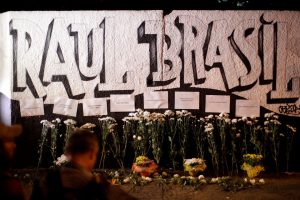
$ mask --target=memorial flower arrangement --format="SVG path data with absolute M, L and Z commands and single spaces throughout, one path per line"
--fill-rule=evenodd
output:
M 200 158 L 193 158 L 191 159 L 185 159 L 184 162 L 184 171 L 187 171 L 190 175 L 196 177 L 194 176 L 198 176 L 200 172 L 203 172 L 206 168 L 207 167 L 204 160 Z
M 136 173 L 138 173 L 142 176 L 148 177 L 157 170 L 157 165 L 154 161 L 150 159 L 146 156 L 138 156 L 135 160 L 135 161 L 132 166 L 132 171 Z
M 277 174 L 279 171 L 279 154 L 280 142 L 282 138 L 284 136 L 281 132 L 281 122 L 277 119 L 279 119 L 279 116 L 272 112 L 273 113 L 266 113 L 264 117 L 265 117 L 264 127 L 266 136 L 269 141 L 270 145 L 271 154 L 275 164 Z
M 47 135 L 49 131 L 50 128 L 51 130 L 55 129 L 55 125 L 49 121 L 47 120 L 43 120 L 40 122 L 42 125 L 41 138 L 40 138 L 38 146 L 38 150 L 39 158 L 38 157 L 37 171 L 39 168 L 42 160 L 44 149 L 44 148 L 46 145 L 47 139 Z
M 210 155 L 211 159 L 211 161 L 215 175 L 218 175 L 219 171 L 219 154 L 215 137 L 214 132 L 215 129 L 213 124 L 215 123 L 215 118 L 211 115 L 209 115 L 209 116 L 205 118 L 206 122 L 205 125 L 205 129 L 206 137 L 208 144 L 208 151 Z
M 65 126 L 66 124 L 66 129 L 64 137 L 64 146 L 65 146 L 69 138 L 71 133 L 74 131 L 75 127 L 75 125 L 78 123 L 74 120 L 72 119 L 68 119 L 64 121 Z
M 287 131 L 286 129 L 286 142 L 287 140 L 286 145 L 286 170 L 289 171 L 289 166 L 290 154 L 292 150 L 293 143 L 293 139 L 296 132 L 297 131 L 296 128 L 288 124 L 286 126 Z
M 260 172 L 264 171 L 264 167 L 260 164 L 262 160 L 263 156 L 259 154 L 244 154 L 243 157 L 243 163 L 241 167 L 241 169 L 247 172 L 247 176 L 251 179 L 257 177 L 260 173 Z
M 84 125 L 80 126 L 80 128 L 90 130 L 88 131 L 93 131 L 93 127 L 94 128 L 97 126 L 95 124 L 91 123 L 85 123 Z
M 63 154 L 61 156 L 57 158 L 58 159 L 54 161 L 55 166 L 60 167 L 67 163 L 70 159 L 67 155 Z
M 147 126 L 148 126 L 147 129 L 149 133 L 148 133 L 151 144 L 152 149 L 152 153 L 157 164 L 159 165 L 162 154 L 162 147 L 164 140 L 164 134 L 165 128 L 164 130 L 165 124 L 165 118 L 164 114 L 158 113 L 152 113 L 149 115 Z
M 108 136 L 108 135 L 113 133 L 115 132 L 115 128 L 117 124 L 115 119 L 111 117 L 105 117 L 101 118 L 98 118 L 99 123 L 100 127 L 100 133 L 101 135 L 100 140 L 101 144 L 100 155 L 99 168 L 104 168 L 106 157 L 107 151 L 109 147 L 109 143 L 107 142 Z M 119 152 L 116 152 L 117 150 L 113 152 L 119 155 Z

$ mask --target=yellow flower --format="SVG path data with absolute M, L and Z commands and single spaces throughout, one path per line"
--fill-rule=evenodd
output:
M 243 168 L 241 169 L 247 172 L 247 176 L 250 178 L 253 178 L 259 175 L 260 172 L 264 171 L 264 167 L 260 165 L 252 166 L 244 162 L 241 168 Z

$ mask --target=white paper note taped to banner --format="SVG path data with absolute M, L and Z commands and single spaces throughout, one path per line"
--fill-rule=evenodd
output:
M 258 102 L 257 101 L 249 100 L 236 100 L 236 116 L 243 117 L 243 116 L 247 117 L 256 116 L 254 117 L 259 117 L 260 115 L 260 107 Z
M 107 115 L 107 100 L 104 98 L 92 98 L 90 99 L 84 99 L 81 101 L 83 105 L 83 115 L 86 116 L 106 115 Z
M 135 111 L 135 100 L 134 95 L 111 95 L 110 98 L 110 111 L 113 112 L 128 112 Z
M 168 91 L 158 91 L 156 92 L 148 92 L 144 93 L 144 109 L 167 109 L 168 107 Z
M 229 113 L 230 111 L 230 96 L 222 95 L 206 95 L 205 110 L 205 112 L 210 113 L 219 113 L 224 112 Z
M 65 98 L 56 98 L 54 102 L 54 104 L 53 113 L 58 114 L 70 116 L 76 117 L 77 113 L 78 104 L 78 100 L 76 100 Z
M 199 109 L 199 92 L 175 92 L 175 109 Z
M 37 99 L 21 99 L 20 102 L 20 107 L 21 117 L 34 116 L 44 115 L 44 106 L 42 97 Z

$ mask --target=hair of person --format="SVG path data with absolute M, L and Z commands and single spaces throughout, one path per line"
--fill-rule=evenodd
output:
M 97 135 L 93 132 L 85 129 L 76 128 L 71 134 L 69 140 L 68 140 L 65 148 L 65 152 L 68 154 L 75 155 L 73 154 L 85 153 L 94 149 L 98 146 L 99 146 L 98 141 Z

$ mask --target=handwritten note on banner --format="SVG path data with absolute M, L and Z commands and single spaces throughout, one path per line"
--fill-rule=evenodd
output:
M 168 91 L 158 91 L 156 92 L 148 92 L 144 93 L 144 109 L 167 109 L 168 107 Z
M 110 98 L 110 111 L 113 112 L 130 112 L 135 110 L 135 102 L 134 95 L 111 95 Z
M 42 97 L 37 99 L 21 99 L 20 102 L 20 107 L 21 117 L 33 116 L 44 115 L 44 106 Z
M 54 102 L 54 104 L 53 113 L 58 114 L 70 116 L 76 117 L 78 105 L 78 100 L 76 100 L 65 98 L 56 98 Z
M 206 95 L 206 99 L 205 112 L 210 113 L 219 113 L 224 112 L 229 113 L 230 111 L 230 96 L 220 95 Z
M 199 109 L 199 92 L 175 92 L 175 109 Z
M 82 100 L 83 108 L 83 115 L 86 116 L 104 115 L 107 115 L 107 100 L 104 98 L 93 98 L 89 99 L 84 99 Z
M 259 117 L 260 115 L 260 107 L 258 102 L 250 100 L 236 100 L 236 116 L 243 116 L 248 117 L 252 116 Z

